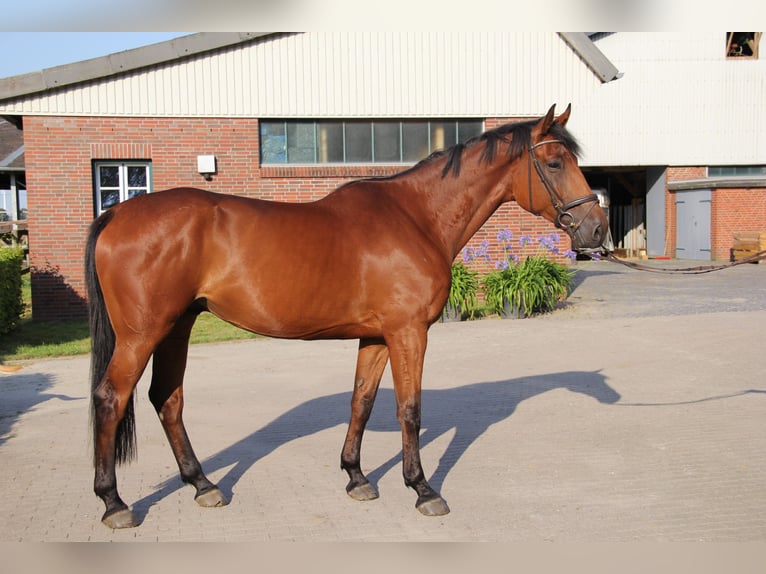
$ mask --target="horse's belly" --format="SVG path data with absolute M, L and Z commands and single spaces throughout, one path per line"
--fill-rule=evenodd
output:
M 208 310 L 223 320 L 251 332 L 271 337 L 291 339 L 351 339 L 380 336 L 381 330 L 378 322 L 371 313 L 366 316 L 353 316 L 346 312 L 330 313 L 326 310 L 316 310 L 308 306 L 294 305 L 286 306 L 279 304 L 269 305 L 266 301 L 255 305 L 243 305 L 243 300 L 219 302 L 208 300 Z

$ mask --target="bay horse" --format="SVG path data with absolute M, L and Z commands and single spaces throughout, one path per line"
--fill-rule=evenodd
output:
M 197 316 L 204 311 L 251 332 L 287 339 L 359 339 L 350 421 L 341 454 L 341 467 L 348 475 L 347 493 L 357 501 L 378 498 L 378 493 L 361 471 L 360 454 L 362 438 L 386 364 L 390 361 L 401 433 L 404 483 L 417 493 L 416 508 L 424 515 L 448 514 L 447 502 L 427 483 L 419 456 L 421 381 L 428 329 L 440 316 L 450 289 L 451 265 L 461 249 L 502 203 L 513 200 L 527 210 L 550 221 L 570 234 L 573 250 L 598 250 L 608 238 L 608 222 L 577 164 L 578 143 L 565 128 L 572 106 L 556 119 L 554 105 L 541 119 L 504 125 L 430 157 L 395 176 L 351 181 L 319 200 L 306 203 L 280 203 L 181 187 L 137 197 L 113 207 L 92 222 L 86 243 L 85 266 L 91 333 L 91 415 L 95 467 L 94 490 L 106 506 L 102 522 L 111 529 L 138 526 L 135 516 L 118 494 L 115 465 L 131 460 L 135 451 L 134 390 L 151 356 L 154 369 L 148 393 L 176 459 L 182 480 L 196 488 L 195 500 L 205 508 L 229 503 L 218 488 L 208 480 L 190 443 L 182 420 L 184 376 L 190 333 Z

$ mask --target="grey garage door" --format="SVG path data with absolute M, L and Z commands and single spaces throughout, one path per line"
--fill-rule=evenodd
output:
M 710 221 L 712 193 L 710 189 L 705 190 L 698 190 L 680 191 L 676 193 L 677 223 L 676 257 L 684 259 L 711 260 L 711 228 Z

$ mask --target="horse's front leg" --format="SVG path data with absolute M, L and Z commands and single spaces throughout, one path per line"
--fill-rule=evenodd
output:
M 424 357 L 427 343 L 427 329 L 412 327 L 401 330 L 385 338 L 389 348 L 394 387 L 397 404 L 397 415 L 402 431 L 403 473 L 405 484 L 415 490 L 418 495 L 416 507 L 422 514 L 430 516 L 449 514 L 449 508 L 446 502 L 428 483 L 423 472 L 420 456 L 419 438 L 421 409 L 421 387 Z
M 351 416 L 347 433 L 341 456 L 341 468 L 347 472 L 350 480 L 346 488 L 347 494 L 357 500 L 370 500 L 378 498 L 378 493 L 361 471 L 360 455 L 363 434 L 371 413 L 382 376 L 389 356 L 388 349 L 382 339 L 361 339 L 359 345 L 354 388 L 351 403 Z
M 150 400 L 156 410 L 178 465 L 182 480 L 196 489 L 195 500 L 202 507 L 225 506 L 229 502 L 219 489 L 206 476 L 189 440 L 182 418 L 183 406 L 183 379 L 187 360 L 189 339 L 196 315 L 189 313 L 180 318 L 169 335 L 160 344 L 154 352 L 152 380 L 149 392 Z

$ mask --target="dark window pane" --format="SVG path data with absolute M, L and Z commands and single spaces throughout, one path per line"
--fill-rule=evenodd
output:
M 138 188 L 140 189 L 128 189 L 128 198 L 132 198 L 137 196 L 147 194 L 146 189 L 142 189 Z
M 285 125 L 283 121 L 277 122 L 261 122 L 260 126 L 261 134 L 261 160 L 263 164 L 278 163 L 286 163 L 287 159 L 286 148 Z
M 371 126 L 371 122 L 345 122 L 345 129 L 346 155 L 346 162 L 359 163 L 372 162 L 372 147 Z
M 99 166 L 100 182 L 101 187 L 119 187 L 119 166 Z
M 142 166 L 127 166 L 128 180 L 128 187 L 147 187 L 147 171 L 146 167 Z
M 269 121 L 265 120 L 260 122 L 260 130 L 262 136 L 284 136 L 285 132 L 285 125 L 284 121 Z
M 375 122 L 355 120 L 345 122 L 301 120 L 295 121 L 260 121 L 261 162 L 266 164 L 301 163 L 358 163 L 415 162 L 421 160 L 431 152 L 447 148 L 481 134 L 483 127 L 483 121 L 470 119 L 459 121 L 397 121 L 383 120 Z
M 416 162 L 428 156 L 429 155 L 428 134 L 428 122 L 402 122 L 402 160 L 406 162 Z
M 462 143 L 473 137 L 480 135 L 483 130 L 483 122 L 479 121 L 460 121 L 458 124 L 458 141 Z
M 431 122 L 430 126 L 431 138 L 431 152 L 448 148 L 456 144 L 456 124 L 453 120 L 452 122 Z
M 400 122 L 377 122 L 373 124 L 374 144 L 374 156 L 375 162 L 401 162 L 400 143 Z
M 310 121 L 308 122 L 292 122 L 287 124 L 287 159 L 288 163 L 315 163 L 316 144 L 315 139 L 315 122 Z
M 101 209 L 105 210 L 119 203 L 119 199 L 120 199 L 118 190 L 110 190 L 106 191 L 101 191 Z
M 343 126 L 342 122 L 322 122 L 317 124 L 318 150 L 318 163 L 343 163 Z
M 708 169 L 708 175 L 712 177 L 729 176 L 748 176 L 753 175 L 757 176 L 766 175 L 766 165 L 762 166 L 754 165 L 756 166 L 710 166 Z

